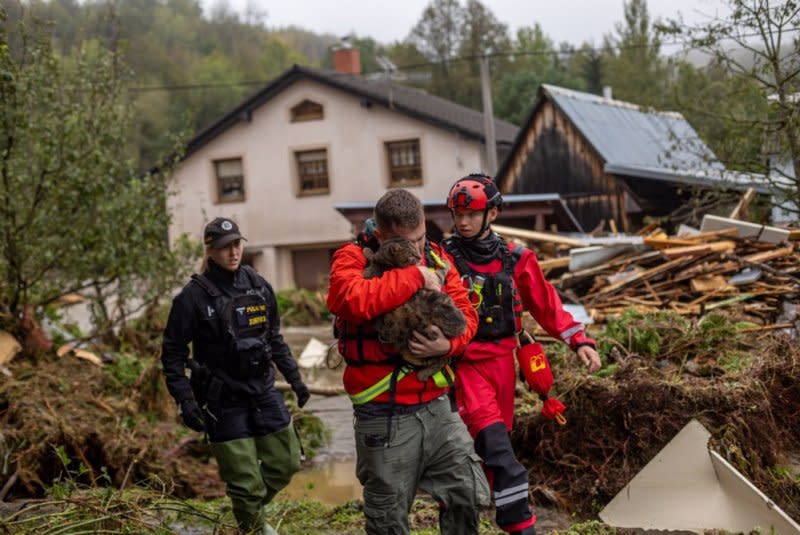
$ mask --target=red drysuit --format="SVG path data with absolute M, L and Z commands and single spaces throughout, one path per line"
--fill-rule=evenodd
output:
M 554 287 L 546 281 L 535 256 L 531 250 L 503 243 L 499 250 L 503 253 L 485 263 L 471 263 L 463 252 L 471 243 L 456 236 L 443 242 L 445 249 L 453 256 L 473 304 L 478 308 L 480 317 L 478 333 L 459 360 L 456 375 L 456 390 L 459 412 L 475 440 L 476 452 L 482 457 L 489 480 L 493 487 L 498 525 L 507 532 L 521 530 L 536 522 L 528 504 L 528 473 L 516 459 L 512 450 L 509 435 L 513 422 L 516 377 L 514 360 L 517 338 L 514 333 L 521 329 L 521 315 L 526 309 L 548 333 L 561 340 L 575 350 L 582 345 L 594 345 L 594 341 L 586 337 L 580 324 L 564 309 Z M 488 240 L 502 240 L 493 233 Z

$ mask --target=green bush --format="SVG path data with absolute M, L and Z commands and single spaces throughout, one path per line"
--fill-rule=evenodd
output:
M 112 362 L 106 368 L 109 373 L 123 385 L 129 387 L 133 385 L 143 372 L 147 365 L 145 361 L 133 355 L 125 353 L 115 353 Z
M 299 288 L 289 288 L 276 293 L 276 297 L 281 317 L 281 324 L 291 326 L 303 326 L 323 324 L 332 320 L 326 304 L 326 292 L 323 288 L 315 291 Z

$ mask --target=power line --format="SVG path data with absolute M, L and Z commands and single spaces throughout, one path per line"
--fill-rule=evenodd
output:
M 570 56 L 580 52 L 602 52 L 612 50 L 622 51 L 652 48 L 654 44 L 648 43 L 640 45 L 606 45 L 595 47 L 583 47 L 566 50 L 557 50 L 491 53 L 485 55 L 488 59 L 542 56 Z M 128 89 L 133 92 L 168 91 L 178 91 L 259 85 L 265 85 L 272 80 L 253 80 L 249 81 L 188 84 L 133 87 Z M 440 61 L 431 61 L 405 65 L 398 67 L 397 71 L 405 71 L 444 65 L 454 63 L 479 60 L 484 54 L 477 54 L 473 55 L 463 56 Z M 658 42 L 657 47 L 668 46 L 686 45 L 686 41 Z M 371 74 L 386 73 L 382 70 L 363 71 L 364 75 Z M 739 38 L 757 37 L 761 34 L 754 33 L 737 36 Z M 785 33 L 800 32 L 800 28 L 790 28 L 782 31 Z M 335 75 L 350 76 L 349 74 L 335 73 Z

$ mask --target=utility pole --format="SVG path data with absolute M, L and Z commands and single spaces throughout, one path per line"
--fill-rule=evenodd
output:
M 495 126 L 489 76 L 488 57 L 484 54 L 479 58 L 482 93 L 483 114 L 485 145 L 486 149 L 487 173 L 493 177 L 497 170 L 497 154 L 495 134 Z

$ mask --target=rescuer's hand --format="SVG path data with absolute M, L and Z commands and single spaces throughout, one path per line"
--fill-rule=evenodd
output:
M 408 347 L 412 355 L 418 358 L 422 359 L 430 357 L 442 356 L 448 353 L 451 347 L 450 342 L 436 325 L 431 325 L 426 329 L 427 335 L 418 331 L 414 331 L 412 338 L 409 342 Z
M 297 398 L 298 407 L 302 408 L 306 404 L 310 397 L 310 393 L 308 388 L 302 381 L 298 381 L 290 385 Z
M 191 429 L 202 432 L 205 431 L 205 425 L 201 409 L 193 398 L 182 401 L 179 405 L 179 414 L 184 424 Z
M 441 291 L 441 281 L 439 276 L 432 270 L 424 266 L 418 265 L 418 269 L 419 269 L 423 276 L 424 283 L 423 288 L 430 289 L 436 291 Z
M 593 373 L 599 370 L 601 366 L 601 361 L 596 349 L 588 345 L 583 345 L 578 348 L 576 352 L 579 358 L 588 369 L 589 373 Z

